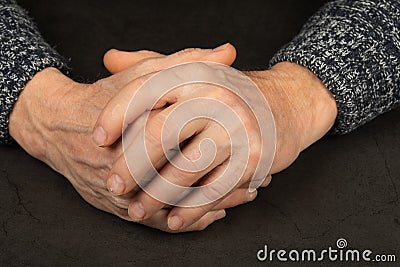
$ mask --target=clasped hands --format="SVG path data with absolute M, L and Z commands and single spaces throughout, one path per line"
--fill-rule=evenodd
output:
M 198 207 L 177 207 L 169 206 L 150 196 L 137 185 L 126 165 L 121 145 L 121 134 L 125 112 L 133 92 L 149 77 L 155 73 L 178 64 L 195 61 L 208 61 L 231 65 L 237 56 L 233 45 L 226 44 L 215 49 L 187 49 L 168 56 L 150 51 L 126 52 L 111 50 L 104 55 L 104 64 L 113 75 L 90 85 L 77 83 L 52 68 L 46 69 L 36 74 L 23 91 L 12 112 L 9 125 L 11 136 L 31 155 L 43 161 L 66 177 L 85 200 L 96 207 L 128 220 L 132 220 L 168 232 L 177 232 L 201 230 L 225 216 L 225 209 L 254 200 L 258 192 L 249 192 L 248 185 L 258 161 L 260 140 L 256 123 L 250 113 L 235 95 L 223 89 L 210 86 L 195 87 L 185 86 L 163 96 L 150 113 L 148 122 L 143 125 L 148 133 L 149 157 L 160 173 L 173 183 L 184 186 L 203 185 L 212 181 L 225 169 L 226 161 L 229 157 L 229 139 L 225 131 L 215 122 L 205 119 L 194 120 L 184 127 L 180 137 L 187 142 L 182 149 L 183 156 L 193 160 L 199 157 L 199 140 L 210 137 L 217 142 L 217 153 L 212 165 L 200 172 L 191 173 L 176 168 L 167 162 L 161 148 L 160 131 L 163 122 L 174 105 L 185 100 L 201 96 L 217 99 L 234 108 L 245 123 L 247 130 L 251 132 L 249 164 L 238 184 L 229 194 L 214 202 Z M 294 63 L 283 62 L 266 71 L 245 72 L 259 87 L 267 100 L 275 117 L 277 141 L 275 157 L 270 173 L 276 173 L 290 165 L 302 150 L 323 136 L 332 125 L 336 116 L 336 106 L 333 98 L 322 83 L 310 71 Z M 267 177 L 261 186 L 267 186 L 271 180 L 271 176 L 265 173 Z

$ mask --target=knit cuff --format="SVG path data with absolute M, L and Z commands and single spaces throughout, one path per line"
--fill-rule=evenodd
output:
M 283 61 L 288 61 L 296 63 L 308 68 L 322 81 L 334 96 L 338 107 L 338 115 L 330 134 L 344 134 L 351 131 L 382 113 L 393 108 L 399 104 L 400 95 L 398 86 L 400 79 L 400 67 L 399 63 L 400 49 L 399 29 L 400 7 L 399 2 L 386 0 L 374 1 L 366 1 L 343 0 L 341 1 L 332 1 L 319 10 L 304 26 L 298 36 L 290 43 L 281 49 L 270 62 L 270 66 Z
M 44 41 L 39 32 L 28 16 L 25 11 L 15 4 L 3 4 L 6 2 L 2 1 L 0 3 L 0 98 L 0 143 L 4 144 L 11 143 L 12 139 L 9 134 L 8 126 L 9 122 L 9 116 L 16 101 L 20 93 L 31 78 L 38 72 L 46 68 L 51 67 L 57 68 L 66 74 L 68 70 L 66 62 L 53 48 Z

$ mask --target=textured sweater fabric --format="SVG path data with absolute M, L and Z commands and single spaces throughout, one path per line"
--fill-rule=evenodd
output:
M 343 134 L 351 131 L 381 114 L 394 108 L 400 104 L 400 0 L 341 0 L 330 2 L 320 9 L 304 26 L 299 34 L 273 57 L 271 65 L 281 61 L 290 61 L 305 66 L 318 76 L 334 96 L 338 106 L 338 114 L 335 124 L 329 133 Z
M 349 132 L 380 114 L 392 109 L 400 104 L 400 32 L 400 0 L 336 0 L 327 4 L 311 17 L 297 36 L 277 53 L 270 62 L 271 66 L 282 61 L 288 61 L 295 62 L 306 67 L 316 74 L 332 93 L 335 97 L 338 108 L 338 116 L 334 126 L 330 132 L 334 134 L 341 134 Z M 8 130 L 9 116 L 20 92 L 34 75 L 41 70 L 48 67 L 55 67 L 65 72 L 67 65 L 61 56 L 49 45 L 44 41 L 39 32 L 24 10 L 17 5 L 14 0 L 0 0 L 0 143 L 7 143 L 11 141 Z
M 55 67 L 67 73 L 67 65 L 65 61 L 50 45 L 46 43 L 33 23 L 25 11 L 12 0 L 0 0 L 0 144 L 11 143 L 11 138 L 8 130 L 9 116 L 16 101 L 21 91 L 29 80 L 38 72 L 48 67 Z

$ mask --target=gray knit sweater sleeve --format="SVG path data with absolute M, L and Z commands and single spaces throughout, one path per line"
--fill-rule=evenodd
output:
M 328 3 L 309 19 L 300 32 L 293 40 L 279 51 L 272 59 L 270 65 L 283 61 L 290 61 L 305 66 L 318 76 L 335 97 L 338 108 L 338 116 L 335 124 L 331 130 L 332 134 L 342 134 L 347 133 L 377 116 L 400 105 L 400 0 L 336 0 Z
M 50 46 L 44 41 L 39 32 L 24 10 L 11 0 L 0 0 L 0 144 L 10 143 L 11 139 L 9 135 L 8 126 L 9 116 L 19 94 L 26 84 L 34 75 L 34 74 L 47 67 L 55 67 L 65 72 L 67 69 L 66 64 L 62 57 Z

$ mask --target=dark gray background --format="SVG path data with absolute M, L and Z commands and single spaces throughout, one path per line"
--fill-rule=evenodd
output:
M 325 137 L 301 154 L 298 160 L 288 169 L 274 176 L 272 184 L 261 192 L 253 203 L 228 210 L 226 218 L 214 224 L 202 232 L 172 235 L 124 221 L 94 208 L 84 202 L 67 181 L 44 164 L 32 158 L 16 146 L 0 148 L 0 265 L 154 265 L 158 264 L 175 265 L 268 265 L 257 261 L 256 254 L 265 244 L 274 249 L 324 249 L 335 245 L 339 237 L 346 238 L 350 248 L 362 250 L 371 249 L 374 253 L 393 254 L 400 260 L 400 212 L 399 208 L 400 172 L 400 109 L 382 116 L 348 135 Z M 274 52 L 293 37 L 310 15 L 326 2 L 321 0 L 305 1 L 290 0 L 270 1 L 215 2 L 159 1 L 70 1 L 20 0 L 37 23 L 46 40 L 55 45 L 60 53 L 71 60 L 74 78 L 81 81 L 93 81 L 108 74 L 102 66 L 101 55 L 110 47 L 129 50 L 148 49 L 169 53 L 185 47 L 213 47 L 228 41 L 238 48 L 238 57 L 234 66 L 240 69 L 264 69 Z M 352 265 L 338 262 L 330 265 Z M 300 265 L 292 262 L 291 267 Z

